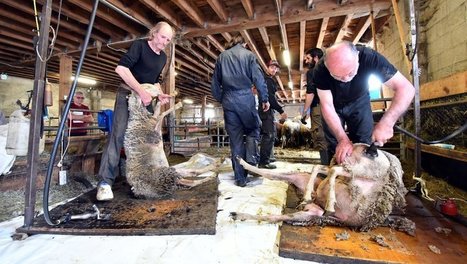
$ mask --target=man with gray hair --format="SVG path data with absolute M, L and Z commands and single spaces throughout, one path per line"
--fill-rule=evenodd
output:
M 159 85 L 159 77 L 166 63 L 167 57 L 164 50 L 171 40 L 174 33 L 172 28 L 167 22 L 159 22 L 149 31 L 147 40 L 143 39 L 136 40 L 130 47 L 127 53 L 122 56 L 115 70 L 123 81 L 117 91 L 111 132 L 106 146 L 101 159 L 99 175 L 102 179 L 97 188 L 97 200 L 102 201 L 107 201 L 113 199 L 113 193 L 111 187 L 115 180 L 120 156 L 120 152 L 124 142 L 124 135 L 127 127 L 129 114 L 128 109 L 128 101 L 127 96 L 133 91 L 137 93 L 143 105 L 148 106 L 153 99 L 149 92 L 142 88 L 141 84 L 147 83 Z M 170 96 L 163 93 L 158 95 L 159 103 L 164 104 L 169 102 Z
M 340 42 L 327 49 L 323 58 L 314 69 L 313 82 L 317 87 L 321 105 L 322 114 L 325 121 L 324 130 L 328 144 L 328 150 L 330 157 L 335 154 L 336 161 L 339 165 L 346 157 L 351 155 L 353 147 L 352 143 L 374 143 L 379 146 L 383 146 L 393 135 L 393 127 L 400 116 L 406 111 L 414 96 L 415 90 L 412 84 L 383 56 L 372 49 L 361 46 L 357 47 L 350 42 Z M 370 75 L 376 76 L 386 86 L 394 90 L 394 96 L 391 104 L 379 122 L 373 127 L 373 119 L 368 86 Z M 344 129 L 347 125 L 348 135 Z

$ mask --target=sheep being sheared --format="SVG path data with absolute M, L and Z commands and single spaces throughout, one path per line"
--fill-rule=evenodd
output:
M 199 169 L 189 169 L 169 167 L 168 161 L 164 151 L 162 136 L 162 122 L 164 117 L 182 106 L 181 102 L 177 104 L 172 108 L 162 113 L 158 102 L 153 103 L 154 113 L 153 116 L 142 103 L 137 94 L 133 93 L 129 98 L 129 118 L 128 125 L 125 135 L 124 145 L 127 157 L 127 170 L 126 175 L 128 183 L 132 186 L 132 191 L 137 197 L 154 198 L 170 195 L 177 189 L 179 185 L 193 187 L 216 177 L 216 175 L 199 180 L 192 180 L 184 179 L 184 177 L 192 177 L 210 171 L 216 171 L 222 162 L 221 159 L 208 159 L 210 163 Z M 160 86 L 148 84 L 141 85 L 155 97 L 161 93 Z
M 291 214 L 276 216 L 261 216 L 238 213 L 232 213 L 233 219 L 244 220 L 251 219 L 274 222 L 283 221 L 297 225 L 328 225 L 353 227 L 361 231 L 367 231 L 379 226 L 387 225 L 414 236 L 415 225 L 411 220 L 400 216 L 389 216 L 393 209 L 403 210 L 405 206 L 405 195 L 407 191 L 402 182 L 402 168 L 399 160 L 394 155 L 377 149 L 377 157 L 370 157 L 365 153 L 369 145 L 363 144 L 355 144 L 352 155 L 346 158 L 342 165 L 333 165 L 328 168 L 322 164 L 314 166 L 311 175 L 307 173 L 291 173 L 281 174 L 270 170 L 258 169 L 241 160 L 240 164 L 246 169 L 269 179 L 286 181 L 293 184 L 309 198 L 305 198 L 304 210 Z M 317 173 L 323 173 L 329 175 L 320 182 L 315 182 Z M 323 208 L 333 214 L 327 216 Z

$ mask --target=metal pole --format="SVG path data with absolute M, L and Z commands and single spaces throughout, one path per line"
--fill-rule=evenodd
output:
M 412 65 L 413 84 L 415 88 L 414 109 L 414 116 L 415 134 L 420 137 L 420 108 L 419 75 L 418 59 L 417 50 L 417 32 L 415 12 L 414 0 L 409 0 L 410 12 L 410 25 L 411 45 L 413 54 Z M 415 143 L 414 155 L 415 153 L 415 176 L 420 178 L 421 174 L 421 144 L 418 140 Z
M 33 96 L 29 133 L 28 152 L 28 162 L 25 195 L 24 227 L 29 227 L 33 224 L 36 198 L 36 186 L 37 172 L 39 164 L 39 143 L 41 135 L 41 131 L 43 110 L 43 103 L 44 95 L 46 62 L 41 60 L 41 58 L 46 58 L 49 44 L 49 31 L 52 9 L 52 0 L 47 0 L 42 9 L 40 31 L 38 47 L 36 57 Z
M 71 104 L 71 100 L 67 100 L 67 101 L 64 107 L 64 110 L 61 116 L 61 120 L 59 125 L 57 135 L 52 148 L 51 157 L 47 169 L 47 174 L 44 185 L 43 206 L 44 214 L 44 218 L 49 225 L 56 225 L 60 222 L 52 222 L 49 215 L 48 206 L 48 193 L 51 181 L 51 175 L 53 170 L 56 153 L 59 145 L 63 130 Z M 97 11 L 98 7 L 99 0 L 94 0 L 93 8 L 85 37 L 83 44 L 83 48 L 81 52 L 80 59 L 78 63 L 75 75 L 76 77 L 73 82 L 70 91 L 68 98 L 73 98 L 76 88 L 78 79 L 84 60 L 86 53 L 87 48 L 91 34 Z

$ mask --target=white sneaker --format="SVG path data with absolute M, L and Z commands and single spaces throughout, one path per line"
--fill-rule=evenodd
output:
M 113 193 L 111 187 L 108 183 L 103 182 L 99 184 L 97 188 L 97 193 L 96 197 L 98 201 L 108 201 L 113 199 L 114 198 Z

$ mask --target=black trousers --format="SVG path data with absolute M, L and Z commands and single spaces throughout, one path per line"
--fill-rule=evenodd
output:
M 348 138 L 354 143 L 362 143 L 371 144 L 371 137 L 373 129 L 373 118 L 369 95 L 365 95 L 353 101 L 343 104 L 335 104 L 334 107 L 340 119 L 341 124 L 343 128 L 347 127 Z M 328 143 L 328 152 L 330 158 L 335 154 L 335 150 L 338 142 L 337 141 L 326 122 L 322 122 L 326 140 Z
M 274 144 L 275 138 L 275 131 L 276 129 L 274 121 L 274 117 L 272 111 L 269 111 L 267 114 L 262 116 L 261 135 L 260 152 L 259 165 L 265 165 L 270 163 L 270 158 L 273 151 Z

